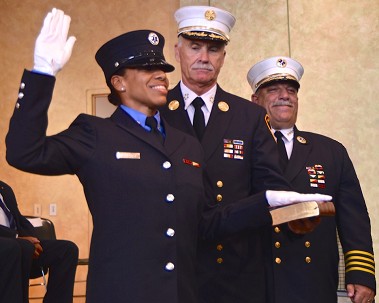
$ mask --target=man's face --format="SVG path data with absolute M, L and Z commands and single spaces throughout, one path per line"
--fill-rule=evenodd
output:
M 205 91 L 210 88 L 217 82 L 217 78 L 221 68 L 223 66 L 225 55 L 225 44 L 221 42 L 217 42 L 208 40 L 192 40 L 181 37 L 179 37 L 179 41 L 175 46 L 175 52 L 176 60 L 180 63 L 183 83 L 195 92 L 202 89 L 206 89 Z
M 122 85 L 125 89 L 120 95 L 123 104 L 149 116 L 156 113 L 157 107 L 164 105 L 166 102 L 166 98 L 168 90 L 168 80 L 164 71 L 156 69 L 151 70 L 143 69 L 135 69 L 127 68 L 125 74 L 121 78 Z
M 285 129 L 293 127 L 296 121 L 297 117 L 298 107 L 298 103 L 297 88 L 290 82 L 283 81 L 281 82 L 275 82 L 265 87 L 259 88 L 257 92 L 252 95 L 252 101 L 264 107 L 266 110 L 270 118 L 270 123 L 274 129 Z

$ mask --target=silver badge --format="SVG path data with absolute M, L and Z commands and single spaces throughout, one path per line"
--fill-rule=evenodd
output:
M 148 37 L 148 41 L 149 40 L 151 44 L 156 45 L 160 44 L 159 43 L 159 38 L 157 34 L 152 32 L 151 32 Z
M 285 68 L 287 65 L 287 61 L 285 59 L 281 58 L 279 58 L 276 63 L 277 66 L 281 68 Z

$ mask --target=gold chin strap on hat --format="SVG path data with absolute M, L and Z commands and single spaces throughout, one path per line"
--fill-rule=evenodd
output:
M 230 40 L 229 36 L 227 35 L 223 32 L 217 29 L 208 27 L 200 26 L 188 26 L 190 27 L 185 27 L 178 29 L 178 35 L 182 34 L 190 36 L 199 37 L 208 37 L 216 39 L 220 39 L 226 42 L 229 42 Z
M 293 75 L 281 73 L 276 73 L 278 74 L 273 74 L 266 77 L 259 81 L 255 86 L 256 89 L 265 83 L 277 80 L 292 80 L 298 82 L 298 81 Z

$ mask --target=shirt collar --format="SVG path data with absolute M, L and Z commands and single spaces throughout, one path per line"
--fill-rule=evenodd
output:
M 184 109 L 187 110 L 187 109 L 192 102 L 196 97 L 201 97 L 203 100 L 206 106 L 208 111 L 210 112 L 212 108 L 214 102 L 215 96 L 217 89 L 217 84 L 216 84 L 208 91 L 204 94 L 200 96 L 199 96 L 191 90 L 181 81 L 180 86 L 184 101 Z
M 287 141 L 290 142 L 293 140 L 294 136 L 294 131 L 293 126 L 292 128 L 284 129 L 277 130 L 282 132 L 284 139 L 285 137 Z M 271 130 L 273 134 L 275 133 L 276 129 L 272 128 Z
M 144 128 L 148 130 L 150 130 L 150 127 L 146 126 L 145 121 L 146 123 L 146 115 L 138 111 L 124 105 L 120 105 L 121 109 L 128 114 L 139 124 Z M 159 131 L 163 132 L 163 130 L 161 124 L 161 120 L 159 111 L 157 111 L 157 112 L 154 116 L 157 121 L 157 127 Z

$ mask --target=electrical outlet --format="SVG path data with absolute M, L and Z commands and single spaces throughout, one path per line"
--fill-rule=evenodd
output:
M 49 214 L 52 216 L 56 216 L 57 214 L 57 205 L 53 203 L 54 204 L 50 204 L 49 207 Z
M 33 215 L 36 216 L 41 216 L 42 211 L 41 210 L 41 204 L 34 204 L 34 211 Z

